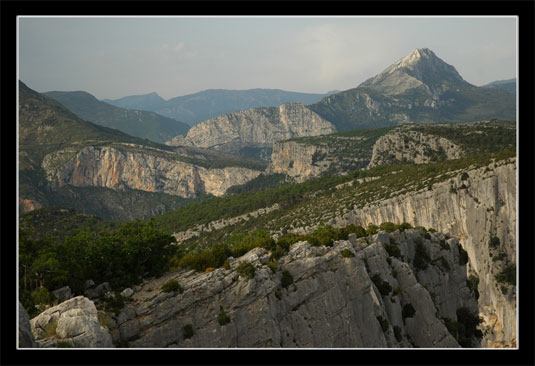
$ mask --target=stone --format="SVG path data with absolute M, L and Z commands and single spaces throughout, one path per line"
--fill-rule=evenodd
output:
M 121 296 L 125 297 L 129 297 L 133 295 L 134 291 L 131 288 L 127 288 L 125 289 L 121 292 Z
M 100 325 L 97 309 L 92 301 L 82 296 L 78 296 L 62 303 L 47 310 L 31 320 L 32 332 L 39 343 L 40 347 L 55 347 L 55 344 L 60 341 L 70 343 L 79 348 L 109 348 L 113 347 L 110 335 L 108 329 Z M 56 324 L 54 334 L 44 339 L 45 334 L 44 329 L 54 323 Z
M 91 288 L 95 285 L 95 282 L 94 281 L 90 279 L 91 280 L 87 280 L 84 285 L 84 291 Z
M 71 298 L 72 294 L 71 289 L 67 286 L 62 287 L 62 288 L 52 291 L 52 293 L 58 300 L 60 302 Z
M 19 314 L 19 342 L 18 346 L 22 348 L 34 348 L 38 347 L 32 332 L 30 320 L 27 312 L 20 302 L 18 302 Z

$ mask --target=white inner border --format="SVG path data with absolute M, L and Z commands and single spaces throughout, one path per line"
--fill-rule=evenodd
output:
M 21 15 L 17 16 L 16 27 L 16 106 L 17 113 L 16 118 L 16 136 L 17 140 L 16 149 L 16 203 L 17 210 L 16 235 L 17 246 L 16 251 L 16 288 L 16 338 L 17 350 L 75 350 L 79 349 L 86 350 L 202 350 L 302 350 L 310 349 L 315 350 L 453 350 L 494 350 L 494 348 L 78 348 L 66 349 L 44 348 L 20 348 L 18 344 L 19 322 L 19 312 L 18 308 L 19 290 L 19 202 L 19 112 L 19 48 L 19 30 L 20 26 L 19 22 L 21 18 L 56 18 L 60 19 L 73 18 L 116 18 L 120 19 L 131 18 L 253 18 L 368 18 L 415 18 L 420 19 L 433 18 L 516 18 L 516 147 L 517 151 L 516 162 L 516 256 L 516 281 L 517 285 L 516 292 L 516 348 L 504 348 L 500 350 L 515 350 L 519 348 L 519 263 L 519 238 L 518 206 L 519 194 L 519 164 L 520 160 L 519 151 L 519 46 L 519 21 L 518 16 L 405 16 L 216 16 L 91 16 L 49 16 Z

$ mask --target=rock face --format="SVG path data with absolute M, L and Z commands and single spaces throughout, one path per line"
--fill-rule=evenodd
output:
M 439 231 L 458 237 L 464 249 L 468 252 L 469 261 L 468 272 L 479 277 L 479 314 L 484 320 L 483 326 L 485 335 L 482 341 L 482 347 L 516 347 L 516 287 L 496 281 L 496 276 L 509 264 L 516 262 L 516 158 L 496 167 L 492 164 L 486 167 L 468 171 L 468 177 L 463 180 L 462 174 L 448 182 L 434 184 L 431 190 L 424 190 L 381 201 L 352 211 L 329 223 L 338 226 L 353 224 L 366 226 L 370 223 L 390 221 L 396 223 L 407 222 L 415 226 L 432 227 Z M 488 245 L 492 237 L 497 237 L 500 242 L 495 250 Z
M 223 151 L 239 153 L 248 148 L 271 148 L 274 142 L 295 137 L 322 135 L 337 131 L 334 126 L 300 103 L 288 103 L 277 107 L 255 108 L 226 114 L 203 122 L 191 128 L 183 141 L 178 141 L 184 144 L 207 148 L 213 148 Z
M 108 329 L 100 325 L 96 307 L 92 301 L 82 296 L 78 296 L 53 307 L 38 315 L 38 316 L 30 320 L 32 332 L 36 339 L 40 347 L 55 347 L 58 342 L 67 343 L 76 348 L 109 348 L 113 347 L 112 340 Z
M 29 316 L 25 309 L 19 301 L 19 347 L 24 348 L 34 348 L 39 347 L 35 341 L 30 322 Z
M 403 129 L 397 129 L 379 138 L 374 145 L 371 160 L 368 166 L 370 168 L 381 165 L 398 162 L 412 162 L 416 164 L 424 164 L 440 160 L 457 159 L 463 157 L 463 149 L 451 141 L 442 137 L 422 133 L 415 131 L 406 131 Z
M 477 312 L 477 303 L 466 283 L 466 266 L 459 264 L 459 245 L 456 238 L 447 238 L 442 234 L 431 235 L 428 241 L 418 229 L 391 233 L 381 232 L 371 237 L 337 242 L 331 247 L 314 247 L 305 242 L 297 243 L 290 247 L 290 252 L 278 260 L 279 268 L 274 272 L 265 265 L 271 254 L 262 248 L 257 248 L 236 259 L 229 259 L 229 268 L 200 273 L 192 270 L 181 270 L 145 284 L 142 289 L 134 294 L 134 302 L 123 308 L 124 318 L 119 326 L 118 341 L 129 347 L 256 347 L 460 347 L 455 338 L 450 334 L 441 318 L 446 317 L 456 321 L 456 310 L 462 307 Z M 428 269 L 417 272 L 412 264 L 418 241 L 425 247 L 431 258 Z M 185 290 L 181 293 L 163 293 L 159 287 L 171 279 L 176 279 Z M 254 278 L 239 275 L 236 269 L 240 262 L 250 262 L 255 268 Z M 401 252 L 399 258 L 389 256 L 384 247 L 394 242 Z M 412 306 L 415 314 L 405 314 L 403 309 Z M 442 238 L 447 244 L 447 249 L 441 248 L 439 242 Z
M 230 166 L 222 168 L 208 168 L 177 160 L 170 154 L 150 154 L 134 150 L 129 151 L 107 146 L 103 147 L 95 147 L 91 146 L 78 151 L 64 150 L 48 154 L 43 160 L 42 166 L 51 185 L 56 189 L 68 185 L 79 187 L 104 187 L 120 190 L 128 188 L 152 192 L 166 193 L 183 197 L 191 197 L 201 193 L 206 193 L 218 196 L 223 195 L 230 186 L 244 183 L 258 176 L 261 171 L 234 166 Z

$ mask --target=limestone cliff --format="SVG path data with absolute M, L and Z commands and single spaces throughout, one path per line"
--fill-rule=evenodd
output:
M 147 151 L 135 148 L 129 149 L 106 146 L 101 147 L 91 146 L 80 150 L 72 149 L 67 149 L 48 154 L 43 160 L 42 166 L 50 183 L 53 188 L 59 188 L 67 184 L 78 187 L 105 187 L 120 190 L 126 187 L 151 192 L 158 192 L 187 197 L 191 197 L 201 193 L 206 193 L 218 196 L 223 195 L 229 187 L 238 184 L 243 184 L 259 175 L 261 171 L 237 166 L 229 166 L 221 168 L 211 168 L 178 160 L 176 156 L 168 152 L 156 151 Z
M 460 146 L 445 138 L 410 130 L 399 128 L 379 138 L 373 147 L 372 156 L 368 168 L 398 162 L 412 162 L 416 164 L 423 164 L 446 159 L 458 159 L 464 156 L 463 150 Z
M 516 347 L 516 287 L 496 281 L 496 275 L 509 265 L 516 262 L 517 255 L 516 228 L 516 159 L 512 158 L 505 162 L 493 163 L 488 166 L 467 171 L 467 177 L 460 173 L 455 179 L 433 185 L 431 190 L 427 189 L 376 202 L 351 210 L 343 215 L 332 219 L 329 223 L 339 227 L 354 224 L 366 226 L 370 223 L 391 221 L 396 223 L 407 222 L 415 226 L 432 227 L 439 231 L 458 237 L 469 257 L 469 273 L 477 275 L 479 279 L 479 312 L 484 321 L 484 335 L 482 347 Z M 499 241 L 497 248 L 492 248 L 489 243 L 493 237 L 497 237 Z
M 117 327 L 111 330 L 114 343 L 129 347 L 174 347 L 179 348 L 202 347 L 294 347 L 459 347 L 459 343 L 447 329 L 445 317 L 455 323 L 460 308 L 472 313 L 477 310 L 477 303 L 466 283 L 466 268 L 459 260 L 459 245 L 457 239 L 436 233 L 425 239 L 419 230 L 389 233 L 382 231 L 373 236 L 358 239 L 353 235 L 346 241 L 335 242 L 333 246 L 312 246 L 303 241 L 292 245 L 288 254 L 279 259 L 278 268 L 274 271 L 266 265 L 271 253 L 262 248 L 257 248 L 236 259 L 230 258 L 228 268 L 219 268 L 209 272 L 196 272 L 192 270 L 181 270 L 147 282 L 134 293 L 132 302 L 127 304 L 118 316 Z M 424 247 L 430 258 L 429 266 L 423 270 L 416 270 L 413 263 L 419 245 Z M 163 292 L 160 286 L 172 279 L 177 280 L 184 291 Z M 241 262 L 250 262 L 255 269 L 253 276 L 240 275 L 236 269 Z M 384 248 L 389 244 L 399 248 L 400 256 L 390 256 Z M 477 346 L 477 338 L 472 338 L 473 346 Z
M 288 103 L 277 107 L 271 107 L 255 108 L 226 114 L 203 122 L 190 129 L 185 139 L 177 142 L 186 145 L 217 149 L 222 151 L 237 152 L 247 148 L 271 148 L 274 142 L 300 136 L 313 136 L 331 133 L 336 130 L 333 125 L 299 103 Z

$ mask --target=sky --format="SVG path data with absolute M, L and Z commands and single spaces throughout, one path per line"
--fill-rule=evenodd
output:
M 453 65 L 465 80 L 475 85 L 483 85 L 493 81 L 514 78 L 517 73 L 517 19 L 513 17 L 136 17 L 18 17 L 18 65 L 19 79 L 38 92 L 83 90 L 100 99 L 116 99 L 126 96 L 157 92 L 164 100 L 209 89 L 230 89 L 237 90 L 261 88 L 313 93 L 325 93 L 332 90 L 347 90 L 374 76 L 416 48 L 429 48 L 446 63 Z

